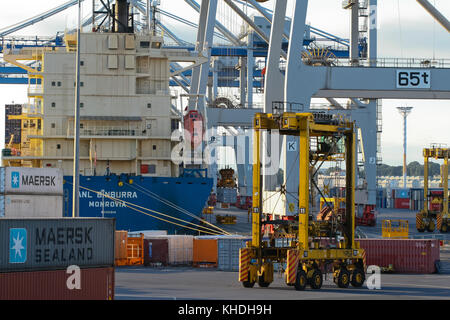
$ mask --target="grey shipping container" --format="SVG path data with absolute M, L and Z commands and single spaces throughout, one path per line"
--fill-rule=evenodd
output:
M 30 218 L 24 219 L 11 219 L 5 218 L 0 220 L 0 272 L 28 271 L 43 270 L 64 269 L 71 265 L 76 265 L 80 267 L 109 267 L 114 266 L 114 245 L 115 219 L 95 218 L 66 218 L 56 219 L 48 218 L 34 219 Z
M 0 193 L 13 194 L 36 194 L 59 195 L 63 195 L 63 174 L 61 169 L 53 168 L 37 168 L 15 167 L 0 167 Z
M 239 271 L 239 249 L 246 247 L 246 242 L 251 240 L 251 238 L 237 237 L 239 238 L 218 238 L 218 270 L 227 271 Z
M 63 208 L 63 196 L 59 195 L 34 195 L 12 194 L 7 195 L 0 195 L 0 217 L 11 218 L 62 218 Z
M 227 203 L 233 203 L 233 204 L 237 202 L 237 189 L 231 188 L 217 188 L 217 200 L 218 202 Z

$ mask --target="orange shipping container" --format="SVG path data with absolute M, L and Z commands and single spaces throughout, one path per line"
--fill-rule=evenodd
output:
M 141 232 L 141 234 L 130 237 L 127 238 L 127 260 L 128 258 L 127 264 L 130 265 L 143 265 L 144 263 L 144 236 Z
M 193 239 L 193 264 L 198 266 L 199 265 L 205 265 L 217 266 L 218 254 L 217 239 Z
M 126 264 L 127 260 L 127 244 L 128 232 L 126 231 L 115 231 L 115 255 L 116 265 L 122 265 Z

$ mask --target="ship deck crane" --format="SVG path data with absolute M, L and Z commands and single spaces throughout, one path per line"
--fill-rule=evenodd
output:
M 354 204 L 356 140 L 354 123 L 338 117 L 318 118 L 317 114 L 307 113 L 284 112 L 279 114 L 257 113 L 254 119 L 254 150 L 252 228 L 252 241 L 247 243 L 247 247 L 240 249 L 239 281 L 246 287 L 253 287 L 256 282 L 262 287 L 268 287 L 273 280 L 274 263 L 287 263 L 285 273 L 285 281 L 287 285 L 294 286 L 296 290 L 304 290 L 308 282 L 313 289 L 320 289 L 323 281 L 323 273 L 332 270 L 335 283 L 342 288 L 347 288 L 351 282 L 354 287 L 361 287 L 365 278 L 364 252 L 355 241 L 355 205 L 345 205 L 345 222 L 334 215 L 329 221 L 314 221 L 310 207 L 312 189 L 317 187 L 312 178 L 312 173 L 317 170 L 316 166 L 325 161 L 345 161 L 346 171 L 346 204 Z M 262 184 L 261 168 L 262 160 L 261 154 L 262 134 L 266 130 L 278 130 L 281 135 L 299 137 L 299 145 L 298 216 L 293 221 L 265 221 L 262 193 L 263 189 Z M 270 224 L 277 228 L 285 229 L 292 239 L 290 246 L 278 246 L 275 238 L 263 242 L 262 226 Z M 333 248 L 333 240 L 337 241 Z
M 443 148 L 432 144 L 431 148 L 423 148 L 424 164 L 424 207 L 422 211 L 416 214 L 416 227 L 419 232 L 427 231 L 432 232 L 436 229 L 443 233 L 448 232 L 448 228 L 450 224 L 449 209 L 448 174 L 448 160 L 450 156 L 450 148 Z M 429 208 L 429 199 L 430 199 L 428 182 L 429 176 L 429 158 L 440 159 L 444 161 L 441 178 L 443 189 L 443 205 L 441 210 L 436 211 Z

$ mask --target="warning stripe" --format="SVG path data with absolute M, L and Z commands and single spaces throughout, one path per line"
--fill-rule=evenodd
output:
M 421 213 L 417 213 L 416 216 L 416 228 L 419 229 L 424 229 L 424 227 L 423 218 Z
M 362 254 L 363 260 L 363 267 L 365 271 L 366 269 L 367 264 L 366 261 L 366 251 L 364 250 Z
M 241 248 L 239 252 L 239 281 L 248 281 L 248 274 L 250 262 L 250 249 L 246 248 Z
M 442 214 L 437 214 L 436 218 L 437 222 L 437 230 L 440 230 L 442 225 Z
M 298 269 L 299 258 L 298 260 L 299 253 L 298 250 L 288 250 L 287 255 L 287 264 L 286 273 L 287 277 L 286 282 L 290 284 L 295 282 Z

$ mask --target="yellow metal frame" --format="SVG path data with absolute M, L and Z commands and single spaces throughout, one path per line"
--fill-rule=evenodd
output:
M 393 219 L 395 220 L 383 220 L 382 223 L 382 237 L 385 238 L 408 239 L 409 235 L 409 224 L 407 220 Z
M 320 201 L 320 210 L 322 210 L 325 203 L 333 204 L 334 208 L 337 209 L 341 208 L 340 205 L 341 203 L 345 203 L 346 202 L 345 198 L 341 197 L 337 197 L 339 198 L 321 198 Z M 336 204 L 337 201 L 337 206 Z
M 340 159 L 344 159 L 346 163 L 346 203 L 354 203 L 355 196 L 354 192 L 355 174 L 356 140 L 354 123 L 341 119 L 330 124 L 315 123 L 313 113 L 300 113 L 286 112 L 280 115 L 274 114 L 257 113 L 254 118 L 253 179 L 252 228 L 252 241 L 247 243 L 247 248 L 242 248 L 240 264 L 244 273 L 239 277 L 245 286 L 249 286 L 249 282 L 263 281 L 263 285 L 272 281 L 273 275 L 269 276 L 271 264 L 276 261 L 289 263 L 286 273 L 288 285 L 293 285 L 296 277 L 292 275 L 293 269 L 303 270 L 309 274 L 317 268 L 317 264 L 325 263 L 332 263 L 335 271 L 345 267 L 350 271 L 365 268 L 365 253 L 355 241 L 355 205 L 345 205 L 346 224 L 342 226 L 344 239 L 335 249 L 319 249 L 318 245 L 310 249 L 309 240 L 314 234 L 309 232 L 314 221 L 309 220 L 310 194 L 310 137 L 345 136 L 345 154 L 336 153 L 332 156 L 319 154 L 314 160 L 326 161 Z M 275 247 L 269 247 L 268 243 L 262 241 L 262 200 L 261 153 L 261 138 L 262 130 L 277 130 L 282 135 L 299 136 L 299 156 L 298 219 L 298 232 L 296 241 L 292 241 L 290 247 L 279 248 Z M 257 262 L 250 263 L 247 254 Z
M 346 136 L 345 145 L 347 152 L 345 153 L 346 167 L 346 186 L 349 191 L 346 195 L 346 203 L 354 203 L 354 193 L 356 142 L 354 124 L 348 121 L 344 121 L 339 125 L 319 124 L 315 123 L 313 113 L 299 113 L 285 112 L 281 116 L 272 114 L 256 113 L 254 121 L 255 134 L 254 141 L 253 190 L 253 200 L 252 245 L 255 247 L 261 247 L 261 231 L 262 195 L 260 147 L 261 141 L 261 130 L 269 130 L 278 129 L 281 135 L 286 135 L 299 136 L 300 144 L 299 152 L 302 156 L 299 159 L 299 215 L 298 248 L 303 251 L 308 248 L 309 205 L 310 161 L 310 137 L 332 135 L 338 133 Z M 354 206 L 346 206 L 346 211 L 347 221 L 351 221 L 347 228 L 344 236 L 347 248 L 354 248 L 355 209 Z
M 4 60 L 27 71 L 28 73 L 28 105 L 33 105 L 35 108 L 35 112 L 25 111 L 22 115 L 8 116 L 9 119 L 14 119 L 21 120 L 22 134 L 20 147 L 19 148 L 21 157 L 29 156 L 31 157 L 42 156 L 43 150 L 43 140 L 40 138 L 28 138 L 29 135 L 38 136 L 42 136 L 44 126 L 42 113 L 43 113 L 44 104 L 43 97 L 44 79 L 43 75 L 44 71 L 44 57 L 47 52 L 51 52 L 58 51 L 58 48 L 48 47 L 31 47 L 27 48 L 23 48 L 17 51 L 11 50 L 4 53 Z M 2 163 L 17 166 L 21 166 L 25 160 L 19 159 L 5 159 Z M 24 128 L 24 121 L 31 121 L 36 122 L 36 128 L 39 121 L 41 122 L 41 129 L 36 129 Z M 32 79 L 42 81 L 37 92 L 31 91 L 31 83 Z M 35 60 L 40 62 L 41 70 L 26 65 L 23 61 L 32 61 Z M 32 167 L 42 167 L 42 160 L 37 159 L 27 160 L 31 162 Z M 27 140 L 29 140 L 29 146 L 24 145 Z
M 450 156 L 450 148 L 432 147 L 432 148 L 423 148 L 424 164 L 424 207 L 422 211 L 418 213 L 416 218 L 417 222 L 417 229 L 426 229 L 426 226 L 433 226 L 433 231 L 435 223 L 434 220 L 437 220 L 437 229 L 443 231 L 440 226 L 444 225 L 448 227 L 450 223 L 449 211 L 448 208 L 449 200 L 448 177 L 448 160 Z M 442 212 L 430 212 L 429 207 L 428 189 L 429 189 L 428 183 L 429 177 L 429 158 L 433 158 L 437 160 L 443 160 L 443 171 L 441 176 L 441 180 L 443 188 L 443 207 Z M 448 232 L 446 228 L 444 232 Z

